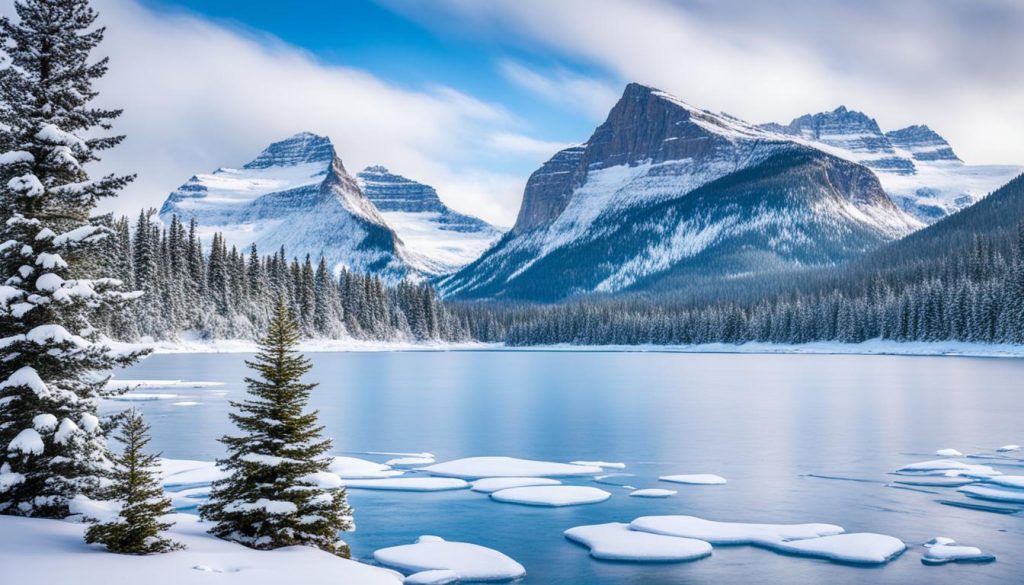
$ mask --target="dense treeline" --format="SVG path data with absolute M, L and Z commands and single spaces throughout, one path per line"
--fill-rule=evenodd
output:
M 276 302 L 281 298 L 296 314 L 304 338 L 352 338 L 372 340 L 462 340 L 468 337 L 467 328 L 443 305 L 430 285 L 405 282 L 388 288 L 379 278 L 344 271 L 336 276 L 321 258 L 315 265 L 311 258 L 288 260 L 284 248 L 271 255 L 261 255 L 254 245 L 244 253 L 233 246 L 229 248 L 222 236 L 216 233 L 205 250 L 193 223 L 186 226 L 174 216 L 167 227 L 152 220 L 152 212 L 141 213 L 133 224 L 126 218 L 105 218 L 115 235 L 104 240 L 105 272 L 126 283 L 127 288 L 143 292 L 128 316 L 113 313 L 101 316 L 101 326 L 116 338 L 129 340 L 147 336 L 159 339 L 174 338 L 187 330 L 208 338 L 256 338 L 267 329 Z
M 466 304 L 458 307 L 476 339 L 522 345 L 563 343 L 584 344 L 677 344 L 765 342 L 800 343 L 815 341 L 859 342 L 877 338 L 900 341 L 959 341 L 1024 344 L 1024 223 L 1024 178 L 1018 178 L 975 206 L 851 264 L 841 267 L 793 272 L 762 279 L 735 279 L 724 283 L 703 282 L 700 289 L 655 296 L 590 297 L 558 305 Z

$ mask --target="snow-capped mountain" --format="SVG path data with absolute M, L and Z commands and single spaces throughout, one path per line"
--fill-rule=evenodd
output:
M 205 240 L 214 232 L 222 232 L 228 244 L 244 248 L 254 242 L 263 253 L 270 253 L 283 246 L 289 256 L 304 257 L 307 253 L 316 261 L 322 254 L 333 268 L 346 267 L 356 271 L 378 274 L 389 281 L 435 273 L 429 260 L 409 251 L 369 199 L 361 191 L 355 179 L 348 174 L 328 138 L 304 132 L 270 145 L 252 161 L 239 168 L 220 168 L 210 174 L 198 174 L 169 195 L 160 211 L 160 218 L 168 221 L 173 213 L 186 222 L 194 217 Z
M 873 173 L 866 167 L 832 155 L 779 132 L 754 126 L 736 118 L 695 108 L 666 93 L 638 84 L 630 84 L 605 121 L 585 144 L 560 151 L 530 177 L 515 227 L 479 259 L 439 283 L 447 295 L 469 298 L 491 297 L 554 300 L 581 293 L 664 287 L 686 280 L 842 262 L 921 226 L 890 201 Z
M 394 230 L 409 249 L 430 260 L 435 266 L 435 272 L 449 273 L 474 260 L 503 234 L 502 230 L 478 218 L 454 211 L 444 204 L 434 188 L 393 173 L 383 166 L 370 166 L 356 175 L 357 181 L 362 191 L 376 207 L 387 223 Z
M 846 159 L 861 163 L 875 171 L 887 193 L 906 211 L 925 223 L 931 223 L 975 202 L 1019 174 L 1024 167 L 1005 165 L 967 165 L 958 157 L 945 139 L 927 126 L 917 125 L 884 133 L 875 120 L 862 113 L 841 106 L 832 111 L 798 117 L 786 125 L 772 123 L 760 125 L 764 129 L 788 136 Z

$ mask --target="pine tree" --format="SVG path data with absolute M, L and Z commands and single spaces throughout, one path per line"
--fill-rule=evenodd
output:
M 149 441 L 149 426 L 145 424 L 141 413 L 134 408 L 126 413 L 118 440 L 125 446 L 122 454 L 113 456 L 112 484 L 105 491 L 106 499 L 116 501 L 120 506 L 117 517 L 106 522 L 94 524 L 87 529 L 84 540 L 89 543 L 101 543 L 111 552 L 127 554 L 146 554 L 167 552 L 184 548 L 179 544 L 159 535 L 173 524 L 160 521 L 161 517 L 173 512 L 170 500 L 165 497 L 159 478 L 158 461 L 159 455 L 146 454 L 144 450 Z
M 104 135 L 120 112 L 89 106 L 97 94 L 91 85 L 107 71 L 107 59 L 89 63 L 90 52 L 102 41 L 104 29 L 92 28 L 97 15 L 84 0 L 23 0 L 14 3 L 18 21 L 0 17 L 0 49 L 10 61 L 0 71 L 0 144 L 11 150 L 0 154 L 0 243 L 0 381 L 0 513 L 64 518 L 76 496 L 95 494 L 108 463 L 105 433 L 96 414 L 106 380 L 99 373 L 137 360 L 143 352 L 117 352 L 101 342 L 91 318 L 136 296 L 122 291 L 120 282 L 103 274 L 102 241 L 114 231 L 89 217 L 99 199 L 116 195 L 133 177 L 106 176 L 92 179 L 84 168 L 99 152 L 117 145 L 124 137 Z
M 310 392 L 317 384 L 300 383 L 300 378 L 311 369 L 310 361 L 293 350 L 300 336 L 298 322 L 283 301 L 278 301 L 266 336 L 260 341 L 260 352 L 247 365 L 260 374 L 260 378 L 246 378 L 250 398 L 241 402 L 232 402 L 231 418 L 242 434 L 220 439 L 228 448 L 228 457 L 217 463 L 231 475 L 213 483 L 210 501 L 199 508 L 203 518 L 216 522 L 210 533 L 260 550 L 295 545 L 309 545 L 347 557 L 348 548 L 338 541 L 338 532 L 354 529 L 344 488 L 320 487 L 330 461 L 325 455 L 331 447 L 331 440 L 322 438 L 323 427 L 317 425 L 317 411 L 305 412 Z

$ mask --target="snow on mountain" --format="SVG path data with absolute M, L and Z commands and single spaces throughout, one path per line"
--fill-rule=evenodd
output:
M 974 203 L 1019 174 L 1024 168 L 1018 165 L 967 165 L 958 157 L 945 139 L 927 126 L 918 125 L 883 133 L 875 120 L 862 113 L 841 106 L 834 111 L 802 116 L 785 125 L 772 123 L 760 125 L 762 129 L 792 137 L 799 141 L 843 158 L 863 164 L 876 172 L 885 190 L 904 210 L 925 223 L 931 223 Z
M 554 300 L 577 294 L 662 286 L 674 279 L 748 273 L 800 265 L 840 263 L 921 226 L 892 203 L 870 169 L 808 146 L 778 131 L 755 126 L 733 117 L 697 109 L 666 93 L 638 84 L 630 84 L 605 121 L 585 144 L 560 151 L 530 177 L 515 227 L 481 258 L 439 283 L 447 295 L 470 298 L 503 297 Z
M 383 166 L 370 166 L 356 175 L 357 181 L 362 191 L 377 208 L 389 226 L 394 229 L 409 249 L 431 260 L 438 272 L 449 273 L 477 258 L 503 234 L 502 230 L 478 218 L 453 211 L 442 202 L 434 188 L 393 173 Z
M 245 248 L 254 242 L 263 253 L 272 252 L 283 246 L 289 256 L 304 257 L 307 253 L 316 261 L 323 255 L 334 269 L 345 267 L 356 271 L 374 273 L 392 282 L 407 277 L 417 278 L 438 273 L 429 259 L 408 250 L 371 201 L 361 191 L 355 179 L 348 174 L 328 138 L 305 132 L 268 146 L 257 158 L 238 169 L 222 167 L 211 173 L 197 175 L 171 193 L 160 210 L 160 218 L 166 221 L 175 213 L 184 222 L 195 219 L 202 237 L 207 241 L 214 232 L 222 232 L 228 244 Z

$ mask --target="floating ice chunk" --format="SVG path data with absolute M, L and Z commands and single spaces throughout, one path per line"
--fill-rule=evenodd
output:
M 662 481 L 684 484 L 703 485 L 717 485 L 726 484 L 727 480 L 720 476 L 712 474 L 686 474 L 682 475 L 671 475 L 658 477 Z
M 547 507 L 558 507 L 591 504 L 603 502 L 611 497 L 610 493 L 595 487 L 579 486 L 537 486 L 510 488 L 491 493 L 490 497 L 496 501 L 508 503 Z
M 588 547 L 592 557 L 603 560 L 645 562 L 675 562 L 697 560 L 712 555 L 712 546 L 707 542 L 700 540 L 660 535 L 646 532 L 630 530 L 628 524 L 620 523 L 604 524 L 574 527 L 563 532 L 567 538 Z
M 958 487 L 979 481 L 972 478 L 959 476 L 951 477 L 937 477 L 933 479 L 929 477 L 925 479 L 903 480 L 896 480 L 892 483 L 899 485 L 908 486 L 933 487 Z
M 952 562 L 991 562 L 995 560 L 995 556 L 981 552 L 979 548 L 959 545 L 952 539 L 944 537 L 937 537 L 925 544 L 926 550 L 921 560 L 925 565 L 937 565 Z
M 936 455 L 943 457 L 962 457 L 963 453 L 955 449 L 949 448 L 944 448 L 936 451 Z
M 520 487 L 556 485 L 562 484 L 559 480 L 548 478 L 522 477 L 502 477 L 498 478 L 486 478 L 477 480 L 472 482 L 472 490 L 483 493 L 492 493 L 501 490 Z
M 1008 489 L 997 487 L 990 487 L 978 484 L 972 484 L 958 488 L 958 491 L 972 497 L 986 500 L 1004 502 L 1024 503 L 1024 490 L 1016 489 Z
M 439 463 L 421 469 L 433 475 L 469 479 L 496 477 L 565 477 L 591 475 L 602 472 L 600 467 L 521 459 L 508 457 L 471 457 Z
M 872 533 L 851 533 L 849 534 L 839 534 L 814 538 L 763 543 L 763 545 L 779 552 L 827 559 L 835 562 L 861 564 L 885 564 L 906 551 L 906 545 L 900 540 L 891 536 Z
M 388 478 L 403 475 L 404 471 L 394 470 L 388 465 L 353 457 L 339 456 L 334 456 L 330 465 L 329 470 L 345 479 L 377 479 Z
M 1024 489 L 1024 476 L 1012 475 L 1003 475 L 1005 476 L 992 477 L 985 480 L 990 483 L 1005 487 L 1020 489 Z
M 458 583 L 460 579 L 458 573 L 445 569 L 440 570 L 431 570 L 415 573 L 405 578 L 402 585 L 446 585 Z
M 1008 444 L 1010 445 L 1005 445 L 996 449 L 997 452 L 1009 452 L 1021 450 L 1021 446 L 1016 444 Z
M 955 545 L 956 543 L 954 539 L 947 537 L 938 536 L 933 538 L 922 545 L 927 548 L 930 548 L 934 546 L 949 545 Z
M 434 463 L 435 459 L 432 457 L 428 457 L 408 456 L 406 457 L 399 457 L 386 461 L 386 465 L 393 466 L 403 466 L 426 465 Z
M 179 398 L 179 395 L 167 393 L 138 393 L 133 392 L 109 397 L 110 400 L 119 401 L 146 401 L 173 400 Z
M 648 516 L 635 519 L 630 525 L 631 529 L 658 534 L 703 540 L 715 545 L 738 545 L 742 544 L 769 545 L 782 541 L 837 535 L 844 532 L 843 528 L 835 525 L 814 523 L 785 525 L 781 524 L 756 524 L 733 522 L 718 522 L 691 516 L 673 515 L 664 516 Z
M 954 477 L 965 475 L 976 477 L 985 477 L 1002 474 L 989 466 L 969 464 L 951 459 L 940 459 L 913 463 L 897 469 L 895 473 L 906 475 L 943 475 L 949 477 Z
M 398 477 L 396 478 L 374 479 L 344 479 L 343 483 L 347 488 L 356 489 L 425 492 L 467 489 L 469 485 L 466 481 L 454 478 L 420 477 Z
M 603 469 L 623 469 L 626 467 L 625 463 L 617 462 L 595 461 L 573 461 L 569 463 L 573 465 L 601 467 Z
M 181 401 L 172 403 L 172 406 L 180 406 L 184 407 L 195 406 L 202 404 L 196 401 Z
M 409 573 L 416 573 L 432 570 L 449 570 L 455 572 L 463 581 L 506 581 L 520 578 L 526 574 L 524 567 L 509 557 L 498 551 L 470 543 L 441 541 L 424 542 L 381 549 L 374 552 L 374 559 L 382 565 Z
M 670 497 L 679 493 L 675 490 L 657 488 L 647 488 L 645 489 L 638 489 L 628 494 L 632 497 L 657 498 L 663 498 Z
M 224 382 L 200 381 L 164 380 L 150 380 L 112 379 L 107 382 L 105 389 L 110 390 L 129 390 L 141 388 L 148 389 L 189 388 L 203 388 L 223 386 Z

